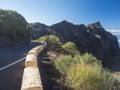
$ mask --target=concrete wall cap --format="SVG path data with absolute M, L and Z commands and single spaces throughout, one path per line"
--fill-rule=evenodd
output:
M 36 67 L 28 67 L 24 69 L 24 73 L 23 77 L 21 90 L 24 90 L 29 88 L 38 87 L 42 87 L 41 79 L 40 76 L 39 69 Z
M 36 55 L 32 54 L 30 54 L 26 56 L 26 58 L 25 62 L 31 61 L 35 61 L 36 60 L 37 62 L 37 58 Z

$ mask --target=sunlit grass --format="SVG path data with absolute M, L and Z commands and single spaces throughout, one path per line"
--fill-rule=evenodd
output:
M 101 69 L 96 68 L 98 69 L 96 69 L 89 65 L 81 64 L 77 64 L 79 65 L 75 65 L 70 68 L 67 74 L 67 79 L 66 79 L 67 81 L 66 82 L 68 87 L 70 87 L 74 89 L 75 90 L 101 90 L 102 83 L 101 81 L 101 77 L 100 72 L 101 74 Z
M 116 87 L 115 84 L 116 82 L 113 77 L 111 73 L 107 71 L 103 70 L 101 62 L 94 57 L 93 55 L 89 54 L 83 54 L 85 55 L 80 56 L 82 55 L 76 55 L 75 57 L 69 56 L 63 56 L 56 60 L 55 63 L 56 68 L 60 71 L 61 75 L 62 73 L 60 80 L 59 78 L 59 83 L 60 83 L 68 88 L 67 89 L 67 90 L 71 90 L 69 89 L 76 90 L 115 90 L 111 88 Z M 63 87 L 62 89 L 64 90 Z

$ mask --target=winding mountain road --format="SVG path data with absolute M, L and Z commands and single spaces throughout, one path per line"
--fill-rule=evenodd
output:
M 21 86 L 23 72 L 24 66 L 25 57 L 28 51 L 32 49 L 32 48 L 36 46 L 41 45 L 40 43 L 30 43 L 30 44 L 20 47 L 17 48 L 3 49 L 0 50 L 0 90 L 20 90 Z

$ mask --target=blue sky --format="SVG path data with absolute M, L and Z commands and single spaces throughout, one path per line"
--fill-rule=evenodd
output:
M 31 23 L 36 22 L 40 22 L 49 25 L 51 25 L 55 23 L 59 22 L 63 20 L 67 20 L 75 24 L 85 24 L 85 25 L 99 21 L 101 22 L 102 26 L 106 29 L 119 29 L 120 31 L 120 0 L 0 0 L 0 9 L 6 9 L 15 10 L 19 13 L 23 15 L 27 21 Z

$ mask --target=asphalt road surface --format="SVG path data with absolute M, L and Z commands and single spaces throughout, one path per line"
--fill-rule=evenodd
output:
M 3 49 L 0 50 L 0 90 L 20 90 L 21 88 L 22 77 L 23 73 L 24 65 L 25 57 L 28 51 L 32 49 L 34 47 L 40 45 L 40 43 L 30 43 L 30 44 L 20 47 L 17 48 Z

